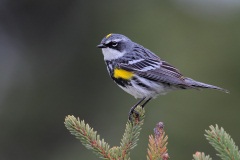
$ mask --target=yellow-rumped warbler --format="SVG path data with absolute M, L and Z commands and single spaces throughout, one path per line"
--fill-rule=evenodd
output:
M 178 69 L 174 67 L 167 62 L 161 59 L 151 51 L 136 43 L 132 41 L 127 37 L 123 35 L 119 34 L 109 34 L 103 38 L 101 42 L 97 47 L 102 49 L 102 51 L 109 75 L 119 87 L 136 98 L 141 98 L 141 100 L 132 107 L 129 114 L 132 114 L 137 105 L 141 104 L 145 100 L 141 107 L 143 107 L 153 98 L 157 97 L 159 95 L 163 95 L 170 91 L 181 89 L 189 89 L 208 88 L 220 90 L 228 93 L 228 91 L 219 87 L 199 82 L 187 77 L 185 77 L 180 73 Z

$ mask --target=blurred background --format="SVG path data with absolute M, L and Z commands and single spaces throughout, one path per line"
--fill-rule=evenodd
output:
M 87 122 L 108 142 L 113 146 L 119 145 L 125 126 L 130 108 L 137 100 L 123 91 L 109 78 L 103 59 L 102 53 L 96 46 L 104 36 L 110 33 L 120 33 L 145 46 L 165 60 L 180 69 L 183 74 L 197 80 L 219 86 L 231 90 L 230 94 L 212 90 L 197 91 L 193 90 L 172 92 L 165 96 L 161 96 L 149 103 L 146 108 L 146 117 L 138 145 L 131 153 L 132 159 L 146 159 L 148 138 L 157 122 L 162 121 L 165 125 L 165 129 L 169 137 L 169 143 L 168 148 L 171 159 L 192 159 L 192 155 L 197 151 L 202 151 L 216 158 L 214 149 L 208 143 L 204 136 L 205 130 L 211 125 L 217 124 L 230 133 L 236 144 L 240 146 L 240 105 L 240 62 L 240 1 L 234 0 L 205 0 L 199 1 L 193 0 L 143 1 L 109 1 L 54 0 L 50 1 L 45 0 L 37 1 L 26 0 L 18 1 L 0 0 L 0 129 L 0 160 L 33 160 L 98 159 L 67 131 L 63 123 L 65 116 L 70 115 L 78 116 Z

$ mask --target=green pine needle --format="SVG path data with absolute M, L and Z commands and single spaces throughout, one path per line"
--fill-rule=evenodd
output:
M 143 125 L 144 119 L 144 115 L 145 111 L 144 110 L 141 106 L 139 106 L 135 109 L 136 113 L 132 114 L 131 117 L 131 122 L 129 119 L 128 122 L 127 121 L 125 132 L 121 141 L 121 143 L 120 147 L 116 146 L 115 146 L 111 148 L 110 147 L 104 140 L 105 139 L 100 139 L 100 137 L 101 136 L 97 135 L 97 132 L 82 120 L 77 119 L 73 116 L 67 116 L 64 123 L 66 127 L 70 132 L 73 135 L 82 142 L 83 145 L 88 149 L 93 151 L 99 158 L 111 160 L 130 160 L 130 150 L 134 148 L 137 144 L 138 138 L 140 134 L 141 126 Z
M 145 112 L 145 110 L 140 106 L 136 106 L 138 107 L 134 110 L 138 113 L 137 117 L 136 114 L 133 114 L 131 117 L 132 121 L 128 120 L 124 134 L 120 144 L 120 147 L 124 155 L 125 154 L 129 154 L 129 151 L 136 147 L 139 135 L 140 135 L 141 128 L 144 122 Z
M 108 156 L 110 146 L 104 141 L 104 139 L 101 140 L 99 135 L 97 135 L 97 132 L 92 129 L 88 124 L 85 124 L 84 120 L 80 121 L 79 118 L 77 120 L 74 116 L 70 116 L 70 115 L 65 118 L 65 122 L 64 123 L 66 127 L 70 132 L 73 135 L 82 142 L 83 145 L 88 149 L 93 150 L 93 152 L 101 158 L 104 159 L 110 159 L 109 154 Z
M 215 150 L 219 152 L 218 156 L 222 158 L 224 160 L 240 160 L 240 153 L 237 146 L 236 147 L 235 143 L 228 133 L 225 132 L 223 128 L 219 128 L 217 124 L 216 127 L 212 126 L 210 126 L 210 130 L 206 130 L 206 133 L 208 134 L 205 134 L 206 138 L 209 142 L 215 149 Z

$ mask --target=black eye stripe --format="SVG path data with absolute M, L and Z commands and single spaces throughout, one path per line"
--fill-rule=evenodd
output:
M 114 48 L 118 46 L 119 42 L 112 41 L 106 44 L 105 45 L 110 48 Z

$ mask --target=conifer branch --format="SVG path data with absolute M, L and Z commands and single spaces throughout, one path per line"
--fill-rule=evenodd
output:
M 127 121 L 125 132 L 121 141 L 121 143 L 119 147 L 117 146 L 110 148 L 109 144 L 104 141 L 104 139 L 100 139 L 100 137 L 101 136 L 97 135 L 97 132 L 82 120 L 77 119 L 73 116 L 67 116 L 64 123 L 66 127 L 70 132 L 73 135 L 82 142 L 82 143 L 86 148 L 91 150 L 102 159 L 115 160 L 130 160 L 130 150 L 134 148 L 137 144 L 138 138 L 140 134 L 141 126 L 143 125 L 144 119 L 144 113 L 145 113 L 144 109 L 140 106 L 139 106 L 134 110 L 137 112 L 131 115 L 131 122 L 129 119 L 128 122 Z
M 93 150 L 93 152 L 101 158 L 104 159 L 111 159 L 111 157 L 109 155 L 109 150 L 110 146 L 103 140 L 105 139 L 100 140 L 100 136 L 96 134 L 98 133 L 92 129 L 88 124 L 85 124 L 84 120 L 81 120 L 80 122 L 79 117 L 77 120 L 74 116 L 70 116 L 70 115 L 65 118 L 65 125 L 66 127 L 70 132 L 73 135 L 82 142 L 83 145 L 88 149 Z
M 193 156 L 194 160 L 212 160 L 212 159 L 208 154 L 207 156 L 202 152 L 196 152 Z
M 169 136 L 165 135 L 164 126 L 162 122 L 159 122 L 154 129 L 154 136 L 152 135 L 149 136 L 149 139 L 147 160 L 168 160 L 169 158 L 169 156 L 167 152 L 167 146 L 168 142 L 167 141 L 168 137 Z
M 136 147 L 142 126 L 144 122 L 145 110 L 139 105 L 135 110 L 136 112 L 131 115 L 131 120 L 128 120 L 123 138 L 121 140 L 120 146 L 115 146 L 110 148 L 109 144 L 104 141 L 104 139 L 100 139 L 100 136 L 87 124 L 82 120 L 73 116 L 67 116 L 64 123 L 69 132 L 82 142 L 83 145 L 88 149 L 92 150 L 98 157 L 102 159 L 113 160 L 130 160 L 130 150 Z M 210 130 L 206 130 L 206 134 L 205 135 L 210 144 L 219 152 L 218 156 L 225 160 L 240 160 L 240 153 L 238 149 L 230 135 L 225 132 L 223 128 L 219 128 L 217 124 L 216 127 L 210 125 Z M 167 160 L 170 158 L 167 152 L 168 136 L 165 134 L 163 122 L 159 122 L 154 129 L 154 136 L 152 135 L 149 136 L 149 142 L 147 152 L 147 160 Z M 193 156 L 194 160 L 213 160 L 208 154 L 207 156 L 202 152 L 196 152 Z
M 209 140 L 209 142 L 215 149 L 215 150 L 219 152 L 218 156 L 225 160 L 240 160 L 240 153 L 237 146 L 236 147 L 235 143 L 228 133 L 226 133 L 222 127 L 220 129 L 217 124 L 216 127 L 212 126 L 210 126 L 210 130 L 206 130 L 206 133 L 208 134 L 205 135 L 207 140 Z
M 122 151 L 122 156 L 128 155 L 130 150 L 131 150 L 135 147 L 136 147 L 139 135 L 140 135 L 141 128 L 144 122 L 145 114 L 145 110 L 140 106 L 138 106 L 135 110 L 138 115 L 135 114 L 135 113 L 131 115 L 131 120 L 128 120 L 127 125 L 126 123 L 126 128 L 122 139 L 121 140 L 120 147 Z

